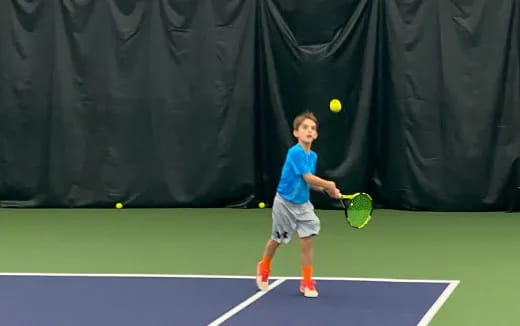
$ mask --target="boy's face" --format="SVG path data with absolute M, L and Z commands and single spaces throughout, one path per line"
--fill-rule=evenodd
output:
M 305 119 L 299 126 L 296 130 L 293 130 L 293 135 L 297 138 L 299 142 L 304 144 L 309 145 L 316 139 L 317 139 L 318 135 L 316 124 L 313 120 L 309 119 Z

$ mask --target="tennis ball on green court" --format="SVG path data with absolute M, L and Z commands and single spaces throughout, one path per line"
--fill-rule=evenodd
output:
M 115 204 L 115 206 L 118 210 L 119 209 L 123 208 L 123 204 L 120 202 L 119 202 Z
M 265 208 L 266 204 L 263 202 L 259 202 L 258 205 L 259 208 Z
M 337 99 L 332 99 L 329 104 L 330 110 L 335 113 L 341 112 L 342 106 L 341 102 Z

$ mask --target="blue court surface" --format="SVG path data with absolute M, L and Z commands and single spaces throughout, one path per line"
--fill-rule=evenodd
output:
M 390 326 L 427 325 L 457 285 L 459 281 L 316 278 L 320 296 L 316 298 L 305 298 L 298 293 L 299 278 L 273 278 L 269 292 L 256 292 L 254 277 L 187 275 L 120 275 L 40 274 L 0 274 L 0 325 L 17 326 L 108 326 L 211 325 L 284 325 L 385 325 Z

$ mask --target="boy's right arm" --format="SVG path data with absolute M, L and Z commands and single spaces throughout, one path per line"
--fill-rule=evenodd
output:
M 310 173 L 307 173 L 302 175 L 305 181 L 310 185 L 316 187 L 321 187 L 325 189 L 329 194 L 337 194 L 338 198 L 339 196 L 339 190 L 337 190 L 336 185 L 333 181 L 329 181 L 316 176 Z

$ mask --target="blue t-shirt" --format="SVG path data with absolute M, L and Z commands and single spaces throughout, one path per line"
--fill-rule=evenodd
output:
M 299 143 L 290 148 L 287 154 L 285 162 L 282 169 L 281 178 L 278 185 L 277 191 L 280 196 L 289 201 L 298 204 L 307 202 L 310 198 L 310 188 L 307 182 L 304 179 L 302 175 L 308 173 L 315 174 L 317 158 L 317 154 L 311 150 L 308 154 Z

